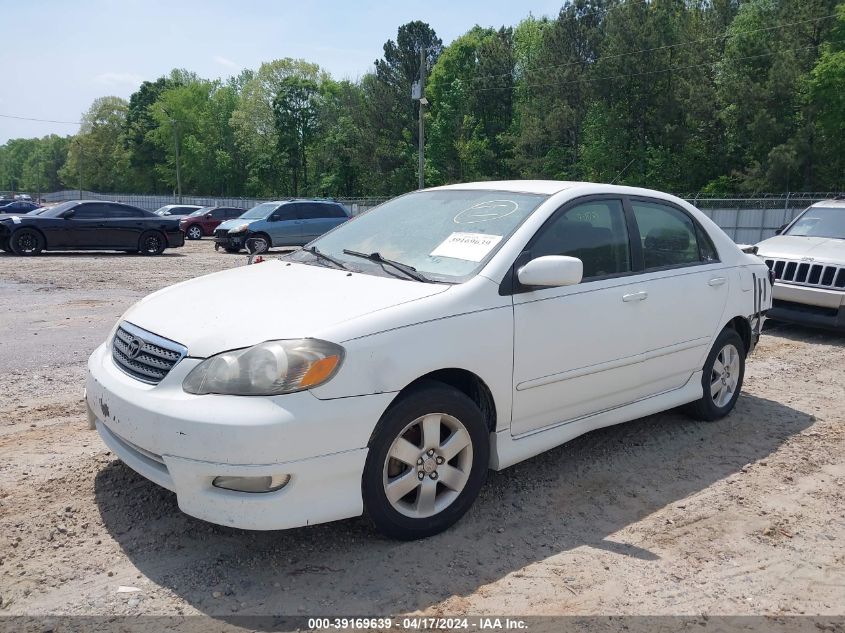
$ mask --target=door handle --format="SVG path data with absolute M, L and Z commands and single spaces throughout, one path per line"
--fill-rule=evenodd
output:
M 724 284 L 726 282 L 726 278 L 722 277 L 716 277 L 718 278 L 713 278 L 708 281 L 708 285 L 712 287 L 720 286 Z
M 622 297 L 623 302 L 628 302 L 643 301 L 648 297 L 648 293 L 644 291 L 640 291 L 635 293 L 627 294 Z

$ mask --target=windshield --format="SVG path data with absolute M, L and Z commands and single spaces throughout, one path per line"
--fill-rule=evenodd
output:
M 55 206 L 45 210 L 41 215 L 48 217 L 59 217 L 63 213 L 69 209 L 74 207 L 79 203 L 76 201 L 70 201 Z
M 845 208 L 825 207 L 810 207 L 784 234 L 795 236 L 815 237 L 845 239 Z
M 238 219 L 263 219 L 270 215 L 279 206 L 279 202 L 269 202 L 260 204 L 250 209 L 245 213 Z
M 203 215 L 212 211 L 215 207 L 203 207 L 189 214 L 189 217 L 197 217 Z
M 546 195 L 482 190 L 437 190 L 411 193 L 391 200 L 345 223 L 311 244 L 322 252 L 364 272 L 382 273 L 382 264 L 346 254 L 345 249 L 367 254 L 378 252 L 381 256 L 415 268 L 430 279 L 454 283 L 466 280 L 478 271 L 510 236 L 527 216 L 546 199 Z M 314 256 L 300 250 L 291 258 L 302 262 L 312 260 Z

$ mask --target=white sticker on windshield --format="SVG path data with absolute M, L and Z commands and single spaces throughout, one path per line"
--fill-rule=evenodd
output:
M 448 237 L 429 254 L 433 257 L 447 257 L 476 262 L 480 261 L 502 240 L 502 236 L 475 233 L 455 232 Z

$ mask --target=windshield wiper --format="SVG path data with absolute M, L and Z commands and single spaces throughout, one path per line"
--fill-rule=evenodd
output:
M 316 246 L 313 246 L 309 248 L 303 247 L 302 250 L 309 253 L 322 260 L 327 261 L 344 270 L 348 270 L 347 266 L 344 263 L 337 259 L 318 250 Z
M 406 264 L 385 258 L 378 252 L 373 252 L 368 254 L 348 249 L 344 249 L 342 253 L 363 258 L 383 265 L 386 264 L 391 266 L 405 274 L 406 276 L 421 282 L 432 283 L 437 283 L 416 270 L 416 268 Z

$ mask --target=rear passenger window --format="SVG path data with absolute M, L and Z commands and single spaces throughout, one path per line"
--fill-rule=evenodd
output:
M 106 205 L 95 203 L 88 204 L 82 204 L 74 207 L 74 219 L 95 219 L 111 217 L 112 216 L 111 209 Z
M 319 204 L 300 204 L 296 206 L 299 218 L 304 220 L 331 217 L 328 212 L 329 205 Z
M 632 200 L 631 204 L 638 227 L 643 251 L 644 266 L 646 270 L 695 264 L 703 261 L 699 249 L 695 226 L 691 218 L 680 210 L 663 204 Z
M 239 217 L 244 213 L 244 209 L 229 209 L 228 211 L 227 209 L 226 217 L 229 219 L 234 219 Z
M 556 216 L 541 229 L 530 249 L 532 258 L 549 255 L 563 255 L 579 258 L 583 263 L 583 280 L 626 273 L 632 270 L 628 235 L 622 201 L 613 199 L 587 202 L 575 206 Z

